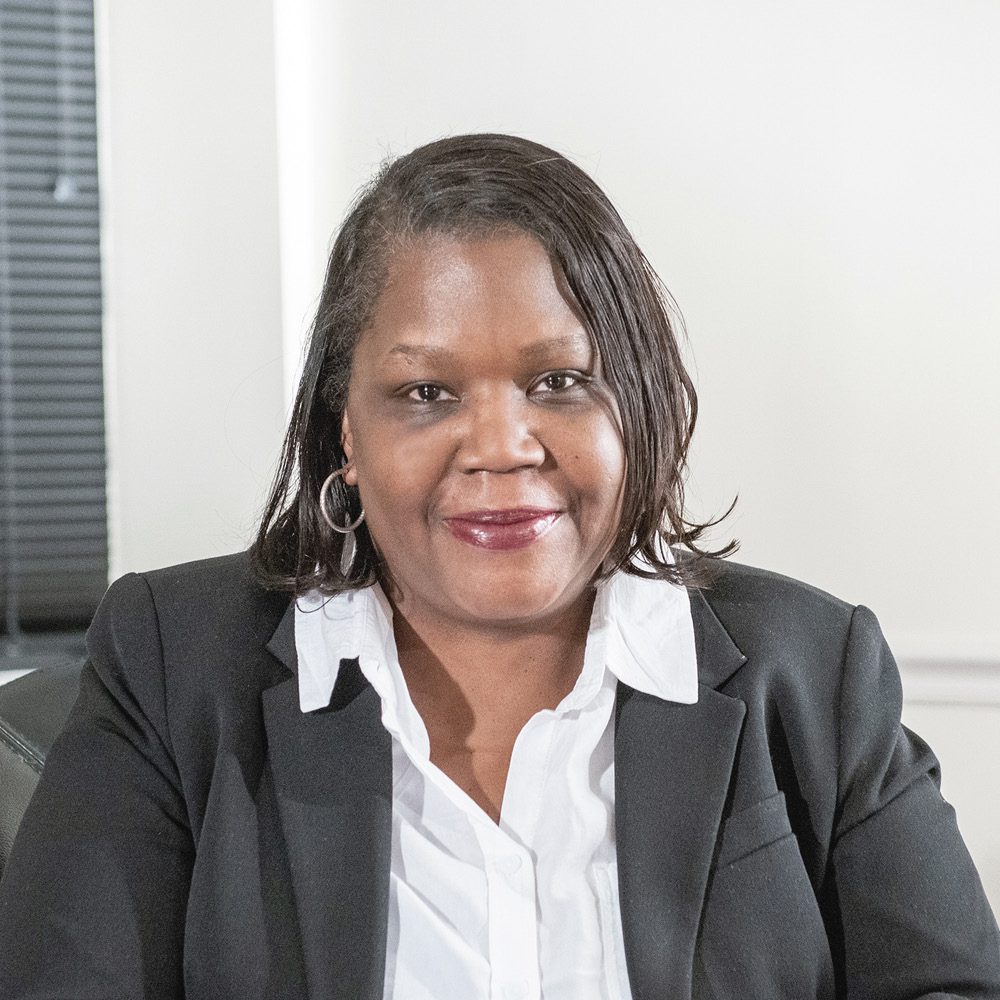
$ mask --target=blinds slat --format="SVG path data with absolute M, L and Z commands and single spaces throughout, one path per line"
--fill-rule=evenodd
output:
M 54 593 L 73 592 L 82 587 L 100 586 L 99 600 L 107 586 L 107 558 L 82 552 L 71 561 L 67 562 L 65 573 L 59 572 L 57 567 L 43 565 L 38 567 L 39 572 L 26 572 L 27 560 L 18 567 L 16 565 L 6 569 L 0 566 L 0 603 L 6 596 L 3 584 L 5 576 L 11 584 L 17 583 L 18 597 L 35 600 L 44 596 L 46 589 Z M 78 593 L 74 596 L 78 602 L 85 595 Z M 46 560 L 46 556 L 42 554 L 41 559 Z
M 41 368 L 31 365 L 18 365 L 16 373 L 18 383 L 27 387 L 30 383 L 44 387 L 40 391 L 45 392 L 44 386 L 53 385 L 70 385 L 75 382 L 89 382 L 99 375 L 94 365 L 64 365 L 55 370 L 49 367 Z M 12 399 L 17 399 L 17 393 L 9 393 Z
M 47 237 L 51 240 L 56 239 L 44 227 L 35 227 L 39 238 L 37 242 L 31 242 L 20 240 L 10 240 L 11 255 L 17 255 L 22 261 L 83 261 L 100 262 L 100 251 L 97 243 L 83 244 L 76 244 L 49 242 L 42 242 L 42 237 Z
M 5 67 L 14 75 L 21 67 L 42 67 L 54 69 L 65 67 L 76 67 L 89 70 L 93 63 L 92 53 L 72 44 L 62 46 L 29 44 L 20 47 L 12 54 L 13 45 L 4 44 L 4 53 Z
M 76 539 L 102 540 L 106 546 L 106 523 L 96 518 L 91 521 L 74 524 L 63 522 L 52 522 L 40 525 L 20 524 L 17 528 L 17 537 L 16 544 L 34 544 L 52 540 L 62 541 Z
M 56 270 L 65 265 L 67 270 L 76 267 L 92 268 L 101 263 L 99 246 L 95 243 L 87 244 L 77 244 L 59 243 L 56 239 L 45 242 L 40 239 L 36 242 L 10 241 L 7 246 L 11 254 L 18 254 L 19 268 L 23 273 L 36 268 L 39 274 L 52 273 L 46 270 L 48 263 L 54 264 Z M 39 238 L 46 235 L 45 230 L 39 227 Z M 85 273 L 93 273 L 89 270 Z
M 14 384 L 9 394 L 14 406 L 19 405 L 21 401 L 43 402 L 50 400 L 99 400 L 103 397 L 101 380 L 95 376 L 92 380 L 86 382 L 80 381 L 66 381 L 58 382 L 52 381 L 50 375 L 50 381 L 37 383 L 30 385 Z
M 93 613 L 94 608 L 106 590 L 106 567 L 103 582 L 101 578 L 101 568 L 95 567 L 74 568 L 65 574 L 51 573 L 47 578 L 25 579 L 18 582 L 19 599 L 18 606 L 21 615 L 28 619 L 33 625 L 50 622 L 55 626 L 64 626 L 76 621 L 85 626 Z M 53 579 L 59 579 L 59 586 L 53 586 Z
M 64 578 L 52 573 L 46 585 L 27 580 L 19 585 L 18 610 L 29 624 L 21 636 L 30 639 L 33 631 L 47 628 L 62 630 L 75 625 L 85 629 L 92 617 L 94 610 L 107 588 L 107 568 L 94 566 L 88 572 L 75 571 Z M 5 593 L 0 587 L 0 615 L 5 614 Z
M 71 156 L 59 150 L 51 149 L 45 152 L 23 152 L 16 154 L 6 151 L 5 159 L 8 169 L 30 172 L 35 171 L 44 171 L 52 173 L 62 170 L 68 170 L 77 173 L 85 174 L 94 171 L 94 163 L 89 157 Z
M 101 469 L 81 470 L 77 469 L 64 472 L 62 469 L 50 469 L 15 472 L 8 470 L 7 477 L 12 489 L 26 489 L 56 487 L 68 484 L 72 485 L 105 486 L 105 476 Z
M 7 11 L 22 11 L 34 14 L 48 13 L 54 16 L 62 14 L 80 14 L 93 18 L 93 0 L 7 0 Z
M 48 169 L 31 171 L 13 169 L 8 163 L 8 168 L 5 173 L 5 182 L 11 188 L 32 189 L 52 194 L 54 176 L 58 174 L 66 174 L 71 177 L 80 190 L 93 194 L 97 189 L 97 177 L 93 170 L 87 170 L 69 171 L 63 164 L 57 164 L 57 170 Z
M 52 453 L 20 454 L 12 453 L 7 456 L 8 475 L 15 479 L 23 475 L 31 475 L 37 473 L 57 472 L 68 476 L 78 472 L 92 472 L 99 469 L 103 474 L 104 466 L 104 452 L 93 452 L 89 453 L 77 451 L 70 453 Z
M 60 541 L 52 541 L 45 539 L 30 541 L 20 538 L 16 542 L 19 557 L 27 561 L 62 555 L 80 557 L 95 565 L 107 558 L 106 547 L 102 538 L 65 538 Z
M 74 295 L 58 296 L 46 296 L 10 294 L 10 313 L 13 319 L 18 313 L 30 312 L 36 314 L 47 313 L 101 312 L 101 299 L 97 296 L 78 296 Z
M 6 9 L 13 12 L 18 12 L 22 11 L 33 14 L 49 14 L 53 16 L 59 16 L 63 14 L 78 14 L 93 18 L 93 0 L 7 0 Z
M 53 81 L 4 81 L 0 83 L 8 100 L 7 107 L 11 109 L 10 114 L 30 114 L 33 107 L 38 107 L 39 117 L 44 119 L 66 113 L 76 116 L 95 115 L 95 93 L 94 88 L 77 84 L 69 89 Z M 16 169 L 20 164 L 10 165 Z
M 20 138 L 47 138 L 53 141 L 62 142 L 96 139 L 96 123 L 92 121 L 79 121 L 71 118 L 63 119 L 48 119 L 44 120 L 24 118 L 0 118 L 0 137 L 5 141 L 15 141 Z
M 15 413 L 9 432 L 14 438 L 29 436 L 63 436 L 70 437 L 82 434 L 87 435 L 104 435 L 104 420 L 73 418 L 22 418 Z
M 104 409 L 103 402 L 99 399 L 48 399 L 44 400 L 32 399 L 8 400 L 8 406 L 12 417 L 28 420 L 39 418 L 52 419 L 96 420 L 100 421 L 104 419 Z
M 98 599 L 106 589 L 106 576 L 102 587 L 100 577 L 102 570 L 106 574 L 106 568 L 90 560 L 80 560 L 69 564 L 61 571 L 58 566 L 48 566 L 46 574 L 18 574 L 14 577 L 21 599 L 39 603 L 52 613 L 51 600 L 55 594 L 66 594 L 80 601 L 80 595 L 73 592 L 83 589 L 100 588 Z M 53 587 L 54 580 L 58 580 L 58 584 Z
M 59 508 L 40 507 L 34 508 L 29 511 L 20 511 L 18 520 L 19 525 L 44 524 L 51 522 L 63 523 L 68 520 L 78 524 L 103 522 L 105 518 L 102 504 L 100 510 L 96 504 L 66 504 Z
M 96 311 L 88 315 L 63 315 L 55 314 L 49 315 L 27 314 L 10 315 L 9 319 L 11 327 L 18 331 L 36 331 L 48 332 L 59 330 L 66 330 L 79 332 L 94 331 L 101 331 L 100 312 Z
M 12 454 L 25 453 L 69 453 L 90 452 L 101 454 L 104 450 L 105 444 L 103 431 L 99 434 L 30 435 L 15 435 L 10 443 Z
M 79 191 L 64 202 L 57 201 L 51 189 L 42 191 L 23 189 L 9 189 L 6 198 L 7 204 L 13 213 L 16 209 L 47 208 L 53 205 L 65 206 L 77 209 L 98 208 L 98 195 L 96 191 Z
M 37 512 L 54 505 L 63 506 L 70 504 L 105 504 L 105 491 L 103 486 L 82 486 L 36 488 L 28 489 L 8 489 L 0 491 L 0 506 L 4 506 L 8 510 L 29 505 Z
M 40 138 L 32 135 L 9 135 L 4 140 L 7 152 L 15 154 L 54 154 L 79 157 L 96 157 L 97 148 L 95 139 L 87 139 L 71 136 L 64 137 L 57 143 L 53 137 Z
M 84 632 L 93 616 L 93 612 L 107 588 L 106 574 L 102 582 L 99 569 L 82 576 L 77 574 L 64 585 L 53 586 L 51 579 L 49 589 L 39 592 L 35 590 L 23 592 L 18 601 L 18 610 L 28 623 L 28 627 L 21 634 L 20 639 L 30 641 L 34 634 L 46 631 L 61 631 L 75 627 Z M 6 614 L 3 603 L 4 595 L 0 587 L 0 615 Z M 80 655 L 70 652 L 65 657 L 75 659 Z
M 14 9 L 9 2 L 0 20 L 0 27 L 33 28 L 51 29 L 58 25 L 75 32 L 93 35 L 93 20 L 89 13 L 78 12 L 72 13 L 58 13 L 54 10 L 47 12 L 34 5 L 27 9 Z
M 81 559 L 66 563 L 64 571 L 57 574 L 59 578 L 57 585 L 64 586 L 74 578 L 87 577 L 93 574 L 99 567 L 96 560 L 86 559 Z M 27 591 L 35 590 L 43 593 L 55 583 L 51 570 L 57 568 L 49 565 L 47 574 L 33 573 L 22 568 L 20 572 L 16 572 L 9 574 L 22 580 Z
M 61 332 L 12 330 L 11 335 L 11 348 L 73 349 L 100 348 L 102 344 L 102 339 L 98 332 Z
M 36 418 L 23 417 L 15 412 L 10 423 L 9 433 L 16 437 L 32 435 L 59 435 L 72 436 L 80 434 L 94 435 L 103 434 L 104 430 L 103 420 L 74 417 L 69 419 L 56 417 Z
M 40 415 L 36 413 L 25 414 L 20 408 L 16 412 L 16 419 L 21 420 L 43 419 L 51 420 L 93 421 L 96 428 L 101 429 L 104 425 L 104 415 L 92 404 L 87 404 L 90 408 L 90 412 L 77 413 L 70 409 L 52 410 L 50 403 L 48 412 Z M 26 478 L 22 475 L 16 475 L 16 483 L 29 484 L 34 481 Z M 77 481 L 80 475 L 78 471 L 73 477 L 73 481 Z
M 30 207 L 8 206 L 8 220 L 13 225 L 37 225 L 51 223 L 58 225 L 74 224 L 96 226 L 100 225 L 97 208 L 78 207 L 67 204 L 53 204 Z
M 100 281 L 63 277 L 55 275 L 48 279 L 13 277 L 8 281 L 8 293 L 14 305 L 27 297 L 42 296 L 46 304 L 45 309 L 40 311 L 48 311 L 55 304 L 60 311 L 65 311 L 62 305 L 67 299 L 71 302 L 80 302 L 79 296 L 90 296 L 99 309 L 101 289 Z
M 63 278 L 78 279 L 95 279 L 100 277 L 99 263 L 91 261 L 69 261 L 63 262 L 27 260 L 20 258 L 11 261 L 7 271 L 11 278 L 16 279 Z
M 20 61 L 15 63 L 4 63 L 3 75 L 4 81 L 44 81 L 57 80 L 64 85 L 81 85 L 94 87 L 96 82 L 95 72 L 92 65 L 68 65 L 64 67 L 41 63 Z
M 70 99 L 75 96 L 71 90 L 53 99 L 12 99 L 9 87 L 5 86 L 5 99 L 1 119 L 9 122 L 28 121 L 78 121 L 91 122 L 96 120 L 94 104 L 78 99 Z
M 52 50 L 57 59 L 65 52 L 71 51 L 84 56 L 83 62 L 89 64 L 92 60 L 92 27 L 88 24 L 84 30 L 74 30 L 68 18 L 56 17 L 40 24 L 26 25 L 18 19 L 2 16 L 0 23 L 4 30 L 3 43 L 4 54 L 13 61 L 31 61 L 17 58 L 23 53 L 38 50 Z

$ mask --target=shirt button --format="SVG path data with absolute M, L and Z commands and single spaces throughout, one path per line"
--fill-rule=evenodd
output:
M 503 988 L 502 995 L 505 1000 L 523 1000 L 528 994 L 528 984 L 522 981 L 522 982 L 508 984 Z
M 494 864 L 497 871 L 504 875 L 509 876 L 516 874 L 522 866 L 522 860 L 520 856 L 516 854 L 509 855 L 497 858 Z

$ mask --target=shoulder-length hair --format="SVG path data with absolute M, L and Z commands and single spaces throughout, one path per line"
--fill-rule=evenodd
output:
M 590 336 L 620 413 L 626 466 L 620 527 L 605 564 L 607 574 L 615 570 L 697 586 L 706 557 L 730 555 L 736 542 L 712 553 L 697 546 L 704 531 L 722 519 L 701 523 L 687 521 L 683 512 L 686 458 L 697 415 L 697 396 L 683 364 L 671 315 L 680 316 L 670 296 L 606 195 L 585 172 L 554 150 L 522 138 L 499 134 L 471 134 L 437 140 L 385 164 L 357 198 L 334 242 L 278 469 L 251 551 L 256 577 L 266 587 L 302 593 L 314 589 L 329 593 L 366 586 L 380 578 L 379 556 L 364 524 L 356 531 L 357 552 L 349 574 L 339 571 L 344 536 L 331 530 L 321 515 L 319 490 L 331 472 L 345 464 L 340 433 L 355 345 L 371 317 L 397 247 L 423 235 L 486 236 L 516 227 L 536 238 L 556 262 Z M 335 507 L 351 521 L 361 512 L 357 491 L 338 478 L 333 483 Z M 678 546 L 688 557 L 673 560 L 666 547 Z

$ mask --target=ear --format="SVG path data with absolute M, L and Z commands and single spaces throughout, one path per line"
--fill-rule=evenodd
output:
M 353 459 L 354 455 L 353 438 L 351 431 L 349 416 L 346 407 L 343 412 L 341 428 L 342 432 L 341 441 L 342 448 L 345 454 L 348 468 L 343 477 L 344 482 L 351 486 L 358 486 L 357 471 Z

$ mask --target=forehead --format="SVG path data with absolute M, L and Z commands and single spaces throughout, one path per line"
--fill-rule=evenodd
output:
M 487 237 L 423 236 L 406 241 L 390 258 L 386 279 L 369 324 L 361 336 L 357 352 L 371 360 L 389 359 L 411 348 L 432 347 L 494 353 L 530 353 L 533 347 L 551 346 L 590 355 L 592 343 L 557 265 L 537 239 L 517 230 Z

